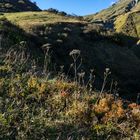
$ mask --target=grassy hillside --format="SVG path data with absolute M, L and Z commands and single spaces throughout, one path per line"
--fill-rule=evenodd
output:
M 131 7 L 132 9 L 134 5 L 134 1 L 132 0 L 119 0 L 119 1 L 108 8 L 103 10 L 100 12 L 92 15 L 86 16 L 87 19 L 94 22 L 94 21 L 99 20 L 106 22 L 107 21 L 112 21 L 117 17 L 120 15 L 121 15 L 130 11 L 131 9 Z
M 98 13 L 91 15 L 85 17 L 85 19 L 91 22 L 99 24 L 100 23 L 104 25 L 105 27 L 114 29 L 118 32 L 120 32 L 126 34 L 126 35 L 135 37 L 139 38 L 140 34 L 140 17 L 140 3 L 136 4 L 135 4 L 134 0 L 121 0 L 114 4 L 110 7 Z
M 1 0 L 0 3 L 0 12 L 14 12 L 29 11 L 40 11 L 40 8 L 34 3 L 33 3 L 29 0 Z
M 110 8 L 98 14 L 84 18 L 70 15 L 53 9 L 46 11 L 36 11 L 37 9 L 31 9 L 27 5 L 22 9 L 20 8 L 21 0 L 4 1 L 15 5 L 8 8 L 1 5 L 0 10 L 5 8 L 5 12 L 0 14 L 0 139 L 5 140 L 56 140 L 123 140 L 129 139 L 136 140 L 140 140 L 140 96 L 139 92 L 140 82 L 140 54 L 139 27 L 140 23 L 139 14 L 139 5 L 134 6 L 133 2 L 129 0 L 121 0 Z M 17 11 L 31 11 L 29 12 L 15 12 Z M 33 4 L 29 1 L 23 1 L 28 3 Z
M 28 49 L 33 58 L 41 65 L 43 65 L 43 60 L 47 49 L 49 46 L 51 53 L 51 58 L 52 64 L 51 68 L 56 71 L 60 70 L 60 66 L 64 65 L 64 71 L 67 73 L 70 65 L 72 61 L 68 53 L 74 49 L 77 49 L 81 51 L 82 63 L 81 69 L 86 72 L 85 80 L 88 78 L 90 69 L 95 68 L 96 79 L 94 88 L 100 89 L 102 84 L 103 76 L 103 72 L 106 67 L 110 68 L 112 72 L 112 77 L 114 81 L 118 81 L 121 93 L 125 97 L 129 97 L 134 95 L 129 93 L 138 93 L 139 82 L 135 85 L 135 81 L 139 81 L 139 72 L 140 68 L 139 65 L 140 61 L 138 52 L 137 54 L 139 48 L 135 46 L 137 39 L 125 35 L 117 34 L 111 31 L 107 31 L 104 27 L 95 24 L 91 24 L 81 19 L 74 17 L 63 16 L 59 14 L 55 14 L 48 12 L 23 12 L 21 13 L 7 13 L 1 16 L 2 19 L 8 20 L 8 25 L 3 23 L 1 27 L 3 35 L 4 42 L 8 42 L 4 39 L 8 38 L 9 42 L 7 49 L 8 48 L 15 44 L 20 44 L 21 41 L 25 41 L 28 42 Z M 68 75 L 73 77 L 74 73 L 72 69 Z M 3 47 L 3 51 L 6 52 L 5 47 Z M 3 42 L 4 46 L 7 44 Z
M 19 12 L 15 13 L 7 13 L 3 15 L 12 23 L 19 26 L 21 28 L 25 30 L 30 32 L 30 29 L 33 28 L 49 24 L 57 24 L 58 22 L 71 23 L 80 23 L 81 21 L 75 18 L 64 16 L 61 16 L 61 15 L 49 12 L 45 11 L 47 12 L 43 11 L 45 12 L 27 12 L 17 13 Z
M 126 34 L 130 36 L 133 36 L 139 38 L 140 36 L 140 2 L 132 11 L 126 14 L 124 14 L 118 17 L 114 23 L 115 24 L 115 28 L 117 32 L 124 32 L 122 33 Z

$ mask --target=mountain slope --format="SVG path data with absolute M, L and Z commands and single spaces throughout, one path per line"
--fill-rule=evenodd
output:
M 14 12 L 29 11 L 40 11 L 40 8 L 34 3 L 33 3 L 29 0 L 1 0 L 0 3 L 0 12 Z
M 102 27 L 98 25 L 94 24 L 90 24 L 86 22 L 75 17 L 62 16 L 58 14 L 54 14 L 49 12 L 22 12 L 18 13 L 7 13 L 1 16 L 2 20 L 4 18 L 12 25 L 6 24 L 1 25 L 1 29 L 4 29 L 4 39 L 6 39 L 3 47 L 3 51 L 6 49 L 5 45 L 7 41 L 13 44 L 8 44 L 7 48 L 15 44 L 19 44 L 23 40 L 28 41 L 28 52 L 38 61 L 40 65 L 43 65 L 43 60 L 47 47 L 49 47 L 51 52 L 52 67 L 57 71 L 60 71 L 60 66 L 65 65 L 64 70 L 66 73 L 69 68 L 72 61 L 69 54 L 73 49 L 77 49 L 81 51 L 81 56 L 83 59 L 83 63 L 81 68 L 86 72 L 86 79 L 88 76 L 90 69 L 95 68 L 96 80 L 94 86 L 95 88 L 100 89 L 102 84 L 103 76 L 103 72 L 106 67 L 110 68 L 112 72 L 112 78 L 118 81 L 121 92 L 123 96 L 128 97 L 133 97 L 134 95 L 129 93 L 137 93 L 140 86 L 135 84 L 136 81 L 139 81 L 140 77 L 139 73 L 140 69 L 139 62 L 140 64 L 140 57 L 134 52 L 138 52 L 139 48 L 134 46 L 136 42 L 135 38 L 130 38 L 127 36 L 119 34 L 117 36 L 115 32 L 109 33 Z M 73 76 L 73 70 L 71 70 L 68 76 Z M 132 45 L 135 50 L 127 48 Z M 16 36 L 10 35 L 17 32 Z M 9 38 L 9 41 L 5 38 Z M 2 27 L 5 26 L 5 28 Z
M 32 29 L 33 28 L 37 26 L 37 27 L 42 26 L 49 24 L 56 24 L 60 22 L 64 22 L 68 23 L 69 22 L 73 23 L 77 22 L 80 23 L 80 20 L 77 18 L 75 18 L 64 16 L 57 14 L 45 11 L 41 11 L 43 12 L 27 12 L 7 13 L 3 15 L 11 22 L 16 25 L 20 26 L 20 27 L 28 32 L 30 32 Z
M 120 0 L 120 1 L 114 4 L 110 7 L 106 9 L 101 11 L 101 12 L 91 15 L 90 15 L 86 17 L 87 19 L 93 21 L 94 23 L 94 20 L 101 20 L 105 22 L 107 21 L 111 21 L 113 20 L 118 16 L 128 12 L 133 8 L 135 4 L 134 0 Z
M 114 4 L 110 7 L 96 14 L 90 15 L 84 18 L 92 23 L 101 24 L 105 27 L 108 28 L 113 29 L 118 32 L 120 32 L 126 34 L 126 35 L 138 38 L 140 37 L 140 2 L 136 3 L 135 0 L 121 0 Z
M 131 98 L 139 92 L 140 82 L 140 73 L 139 75 L 140 67 L 140 48 L 136 44 L 138 40 L 137 36 L 133 36 L 126 31 L 126 34 L 122 34 L 122 28 L 124 31 L 124 26 L 128 25 L 127 30 L 131 24 L 126 24 L 128 19 L 126 15 L 124 23 L 114 25 L 114 22 L 118 20 L 122 16 L 128 14 L 138 13 L 139 8 L 135 8 L 134 5 L 129 12 L 119 15 L 114 18 L 106 18 L 106 24 L 101 25 L 94 22 L 88 22 L 84 20 L 79 18 L 66 15 L 66 16 L 56 13 L 46 11 L 36 12 L 19 12 L 3 13 L 0 17 L 0 34 L 2 37 L 2 45 L 1 52 L 3 56 L 6 55 L 7 50 L 16 44 L 16 49 L 19 50 L 20 43 L 23 41 L 27 42 L 26 48 L 28 53 L 31 55 L 31 59 L 28 64 L 31 65 L 31 60 L 35 60 L 37 64 L 41 67 L 43 67 L 45 54 L 47 49 L 50 48 L 51 54 L 51 62 L 52 62 L 50 66 L 53 70 L 58 72 L 60 70 L 60 66 L 64 65 L 64 71 L 67 75 L 69 67 L 72 63 L 72 60 L 69 54 L 71 51 L 77 49 L 81 51 L 81 57 L 83 58 L 81 70 L 83 70 L 86 72 L 85 79 L 88 80 L 90 69 L 95 69 L 96 81 L 95 79 L 94 88 L 101 89 L 102 84 L 104 75 L 103 74 L 106 67 L 110 67 L 112 74 L 112 78 L 114 81 L 118 81 L 121 94 L 125 97 Z M 113 23 L 113 28 L 117 30 L 118 34 L 113 30 L 109 30 L 106 25 L 111 24 L 109 23 Z M 137 25 L 139 25 L 139 15 L 133 17 Z M 74 73 L 72 68 L 69 73 L 69 77 L 73 77 Z M 128 3 L 128 0 L 124 1 Z M 133 31 L 133 28 L 130 30 Z
M 117 32 L 121 32 L 130 36 L 131 36 L 135 37 L 140 38 L 140 3 L 138 3 L 131 11 L 125 14 L 123 14 L 117 17 L 114 23 L 114 27 Z

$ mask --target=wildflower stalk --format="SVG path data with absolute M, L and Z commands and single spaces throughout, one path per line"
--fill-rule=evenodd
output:
M 95 80 L 94 69 L 91 69 L 90 72 L 89 79 L 86 85 L 86 88 L 90 87 L 89 88 L 90 93 L 91 92 L 93 88 L 93 84 Z
M 79 69 L 82 63 L 82 58 L 79 65 L 76 64 L 79 62 L 77 62 L 79 58 L 81 53 L 80 50 L 72 50 L 69 55 L 72 57 L 73 61 L 74 75 L 74 80 L 77 84 L 77 72 Z
M 50 62 L 50 54 L 49 53 L 50 47 L 47 47 L 46 50 L 45 54 L 44 65 L 43 72 L 46 76 L 49 72 L 49 68 Z
M 111 95 L 113 86 L 114 81 L 112 80 L 111 82 L 109 94 L 110 93 Z
M 108 76 L 111 74 L 111 73 L 109 68 L 106 68 L 104 74 L 104 78 L 101 91 L 100 93 L 101 95 L 104 91 L 107 81 Z

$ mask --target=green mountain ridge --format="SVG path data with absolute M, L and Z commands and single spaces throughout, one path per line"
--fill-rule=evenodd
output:
M 0 3 L 0 12 L 14 12 L 29 11 L 40 11 L 40 8 L 34 3 L 33 3 L 29 0 L 1 0 Z
M 88 20 L 90 20 L 94 22 L 94 20 L 100 20 L 104 21 L 111 20 L 113 21 L 114 19 L 120 15 L 121 15 L 130 11 L 131 11 L 131 10 L 135 5 L 135 0 L 123 0 L 119 1 L 114 4 L 110 7 L 101 11 L 102 12 L 98 12 L 98 13 L 87 16 L 86 16 Z
M 104 25 L 105 27 L 113 29 L 118 32 L 121 32 L 127 35 L 135 37 L 139 37 L 140 35 L 139 31 L 140 31 L 139 25 L 140 21 L 140 2 L 137 2 L 136 4 L 135 0 L 121 0 L 114 4 L 110 7 L 106 9 L 101 11 L 101 12 L 91 15 L 85 17 L 85 19 L 91 22 L 92 23 L 100 23 Z
M 138 4 L 137 5 L 137 6 L 132 9 L 131 12 L 124 14 L 116 18 L 115 22 L 114 23 L 114 27 L 117 32 L 121 32 L 130 36 L 132 36 L 140 38 L 140 3 Z

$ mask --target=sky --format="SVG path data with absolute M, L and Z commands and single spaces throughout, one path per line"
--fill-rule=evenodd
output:
M 82 15 L 86 15 L 98 12 L 103 9 L 107 8 L 108 7 L 117 0 L 33 0 L 31 1 L 35 1 L 40 8 L 43 9 L 53 8 L 58 9 L 58 10 L 67 12 L 69 14 L 74 14 L 82 16 Z

